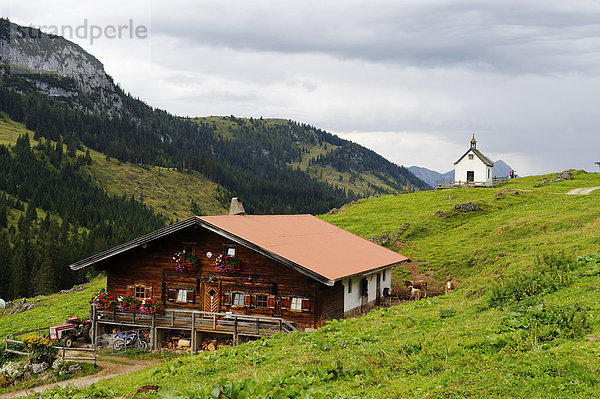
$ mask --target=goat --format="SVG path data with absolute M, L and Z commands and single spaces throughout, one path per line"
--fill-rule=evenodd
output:
M 408 288 L 409 288 L 410 292 L 410 299 L 413 300 L 417 301 L 421 299 L 421 294 L 422 294 L 421 290 L 410 285 Z
M 383 289 L 384 304 L 388 304 L 390 307 L 392 303 L 392 299 L 398 299 L 398 293 L 393 290 L 393 289 L 387 287 Z
M 427 285 L 427 280 L 417 280 L 413 281 L 409 280 L 404 280 L 404 284 L 410 289 L 411 286 L 421 290 L 424 299 L 425 298 L 427 297 L 427 289 L 428 283 Z
M 453 282 L 451 281 L 447 281 L 445 285 L 444 293 L 447 294 L 455 289 L 455 286 Z

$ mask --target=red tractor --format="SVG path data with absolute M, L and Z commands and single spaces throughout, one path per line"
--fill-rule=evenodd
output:
M 72 347 L 74 341 L 79 338 L 83 338 L 85 342 L 91 342 L 91 335 L 92 333 L 91 328 L 92 324 L 91 320 L 81 321 L 79 317 L 74 317 L 67 319 L 66 323 L 61 325 L 49 327 L 49 336 L 51 341 L 59 340 L 63 340 L 64 346 L 68 348 Z

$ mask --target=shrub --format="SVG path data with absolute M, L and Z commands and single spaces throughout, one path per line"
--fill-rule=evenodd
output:
M 52 365 L 52 369 L 54 369 L 56 374 L 60 376 L 63 376 L 69 373 L 69 366 L 67 362 L 63 359 L 61 358 L 57 358 Z
M 4 376 L 5 378 L 13 380 L 21 378 L 25 372 L 27 368 L 24 364 L 12 361 L 9 361 L 3 365 L 0 369 L 0 375 Z
M 528 306 L 512 311 L 506 316 L 502 318 L 500 327 L 501 331 L 509 331 L 524 330 L 528 332 L 532 339 L 539 342 L 547 342 L 559 338 L 563 338 L 572 339 L 581 337 L 591 330 L 591 324 L 588 313 L 588 309 L 578 304 L 565 306 L 552 306 L 546 305 L 542 302 L 537 304 Z
M 564 255 L 546 255 L 537 258 L 536 266 L 536 270 L 520 275 L 515 275 L 504 279 L 501 284 L 497 285 L 492 288 L 488 302 L 489 306 L 496 307 L 510 303 L 518 302 L 530 297 L 545 293 L 555 292 L 560 288 L 570 285 L 573 281 L 573 272 L 578 266 L 577 262 L 574 262 L 573 259 Z
M 57 353 L 57 349 L 52 347 L 52 343 L 49 339 L 33 334 L 28 334 L 23 338 L 23 342 L 28 352 L 29 356 L 30 363 L 40 363 L 45 362 L 52 365 Z

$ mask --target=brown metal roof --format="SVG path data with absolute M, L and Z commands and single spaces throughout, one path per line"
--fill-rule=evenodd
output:
M 198 225 L 265 255 L 299 271 L 327 285 L 333 285 L 337 280 L 397 265 L 410 259 L 337 227 L 311 215 L 224 215 L 218 216 L 192 217 L 74 263 L 69 266 L 73 270 L 78 270 L 94 265 L 158 239 Z
M 203 221 L 219 229 L 234 235 L 264 250 L 298 266 L 327 279 L 330 284 L 343 278 L 395 265 L 410 259 L 362 238 L 311 215 L 225 215 L 198 217 Z

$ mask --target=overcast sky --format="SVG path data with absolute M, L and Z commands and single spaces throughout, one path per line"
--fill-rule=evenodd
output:
M 68 37 L 96 56 L 124 90 L 152 105 L 182 116 L 228 115 L 247 117 L 279 117 L 308 123 L 371 148 L 397 164 L 418 165 L 445 173 L 465 150 L 474 131 L 480 150 L 493 160 L 502 159 L 523 175 L 556 172 L 570 167 L 596 171 L 595 161 L 600 161 L 600 135 L 596 131 L 600 121 L 600 2 L 596 1 L 483 1 L 479 0 L 445 1 L 416 0 L 406 1 L 281 1 L 208 1 L 40 1 L 4 0 L 0 5 L 2 15 L 21 25 L 61 27 L 128 25 L 147 27 L 148 34 L 132 38 L 124 31 L 121 38 Z

